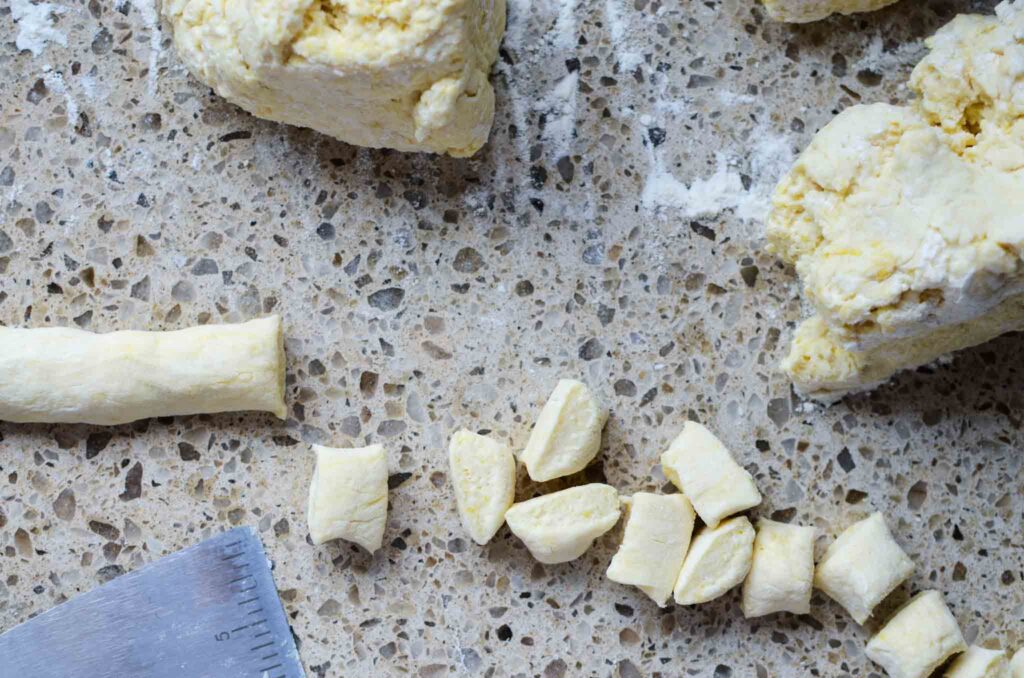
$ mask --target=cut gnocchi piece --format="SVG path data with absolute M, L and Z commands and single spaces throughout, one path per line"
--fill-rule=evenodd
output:
M 515 485 L 515 459 L 509 447 L 487 437 L 465 430 L 460 430 L 453 435 L 449 447 L 450 471 L 460 518 L 464 527 L 477 544 L 484 545 L 491 539 L 505 521 L 505 513 L 514 501 Z
M 967 647 L 956 620 L 948 608 L 941 593 L 933 590 L 919 593 L 908 601 L 867 644 L 866 651 L 867 657 L 883 667 L 891 678 L 926 678 L 955 653 L 966 651 Z
M 602 431 L 609 413 L 594 397 L 586 385 L 576 380 L 560 380 L 543 408 L 520 458 L 533 481 L 543 482 L 582 471 L 594 458 L 600 449 Z
M 683 605 L 691 605 L 707 602 L 719 597 L 743 581 L 751 567 L 755 531 L 749 520 L 744 515 L 723 521 L 713 528 L 705 527 L 700 530 L 691 543 L 674 588 L 674 602 Z
M 361 448 L 334 448 L 312 445 L 316 458 L 316 466 L 310 486 L 307 521 L 312 541 L 317 545 L 338 538 L 356 543 L 372 553 L 381 548 L 386 523 L 388 504 L 388 468 L 384 449 L 380 444 Z
M 814 584 L 846 610 L 858 624 L 864 624 L 878 604 L 912 574 L 915 565 L 894 539 L 881 513 L 876 512 L 869 517 L 850 526 L 829 546 L 816 568 Z
M 1005 652 L 972 645 L 952 662 L 943 675 L 947 678 L 1010 678 L 1010 671 Z
M 594 540 L 612 528 L 619 520 L 621 509 L 618 491 L 609 485 L 594 483 L 552 493 L 514 504 L 505 514 L 505 519 L 512 532 L 523 541 L 535 559 L 542 563 L 553 564 L 571 561 L 581 556 L 592 544 Z
M 1024 678 L 1024 648 L 1017 650 L 1010 662 L 1010 668 L 1011 678 Z
M 706 427 L 694 422 L 688 422 L 660 459 L 666 477 L 690 499 L 696 512 L 707 525 L 713 527 L 726 517 L 758 505 L 761 501 L 761 496 L 751 475 L 736 462 L 723 444 Z
M 745 617 L 752 618 L 784 611 L 799 614 L 809 613 L 814 566 L 813 555 L 815 532 L 813 527 L 793 525 L 762 519 L 758 523 L 754 542 L 751 566 L 743 585 L 741 606 Z
M 669 599 L 689 546 L 695 520 L 695 513 L 689 500 L 681 494 L 663 495 L 648 493 L 636 493 L 627 502 L 628 510 L 622 543 L 607 569 L 607 577 L 615 582 L 637 586 L 657 604 L 663 608 Z

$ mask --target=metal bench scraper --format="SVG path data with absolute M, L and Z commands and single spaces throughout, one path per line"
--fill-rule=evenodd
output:
M 166 557 L 76 597 L 0 635 L 0 674 L 20 678 L 221 678 L 246 677 L 269 678 L 304 678 L 301 662 L 271 574 L 269 563 L 259 538 L 251 528 L 236 528 Z

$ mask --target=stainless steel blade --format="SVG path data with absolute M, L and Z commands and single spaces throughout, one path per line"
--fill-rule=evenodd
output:
M 281 604 L 261 542 L 252 528 L 236 528 L 159 560 L 60 605 L 0 636 L 0 674 L 20 678 L 173 678 L 194 677 L 224 678 L 251 676 L 266 678 L 300 678 L 304 676 L 294 641 Z

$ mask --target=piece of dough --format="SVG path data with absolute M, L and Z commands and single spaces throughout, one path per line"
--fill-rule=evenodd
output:
M 877 10 L 896 2 L 898 0 L 764 0 L 765 7 L 770 17 L 777 21 L 796 23 L 805 23 L 823 19 L 833 14 L 841 14 L 846 15 Z
M 761 502 L 761 496 L 750 473 L 736 463 L 727 448 L 705 427 L 689 420 L 660 459 L 666 477 L 690 499 L 697 513 L 706 524 L 713 527 L 724 518 L 757 505 Z
M 659 606 L 664 607 L 671 596 L 675 582 L 689 546 L 695 520 L 695 513 L 689 500 L 681 494 L 663 495 L 642 492 L 634 494 L 628 502 L 628 512 L 622 542 L 607 570 L 607 577 L 614 582 L 637 586 Z
M 914 564 L 894 539 L 881 513 L 876 512 L 869 517 L 853 524 L 843 531 L 829 547 L 816 567 L 814 585 L 842 606 L 860 624 L 864 624 L 878 604 L 914 572 Z
M 486 142 L 494 115 L 494 91 L 487 77 L 495 60 L 505 25 L 505 0 L 165 0 L 162 12 L 172 27 L 178 54 L 195 76 L 225 98 L 259 117 L 310 128 L 355 145 L 471 156 Z
M 743 584 L 741 606 L 745 617 L 751 618 L 785 611 L 800 615 L 809 613 L 813 579 L 815 528 L 787 524 L 764 519 L 758 521 L 750 570 Z
M 594 397 L 585 384 L 574 380 L 560 380 L 542 410 L 534 427 L 527 444 L 520 457 L 530 476 L 535 481 L 542 482 L 581 471 L 594 459 L 600 448 L 602 430 L 609 414 Z
M 124 331 L 100 334 L 67 328 L 19 329 L 0 327 L 0 420 L 16 422 L 80 423 L 114 425 L 151 417 L 250 410 L 268 411 L 283 419 L 287 412 L 284 400 L 284 356 L 281 318 L 274 316 L 239 324 L 207 325 L 169 332 Z
M 1024 678 L 1024 648 L 1017 650 L 1010 663 L 1011 678 Z
M 933 590 L 919 593 L 908 601 L 867 644 L 866 657 L 882 666 L 891 678 L 926 678 L 955 653 L 966 651 L 967 647 L 957 622 L 948 608 L 941 593 Z
M 334 539 L 342 539 L 356 543 L 372 553 L 381 547 L 386 524 L 388 504 L 388 466 L 384 448 L 378 444 L 360 448 L 332 448 L 312 444 L 316 457 L 316 465 L 310 486 L 307 513 L 307 524 L 313 543 L 318 545 Z
M 749 572 L 752 562 L 755 531 L 747 517 L 741 516 L 722 521 L 714 528 L 705 527 L 700 530 L 691 543 L 674 588 L 674 602 L 683 605 L 691 605 L 707 602 L 719 597 L 743 581 Z
M 541 496 L 513 505 L 505 514 L 506 521 L 513 533 L 522 540 L 535 559 L 542 563 L 551 564 L 567 562 L 578 558 L 592 545 L 594 540 L 612 528 L 619 520 L 621 509 L 619 495 L 615 488 L 604 484 L 596 483 L 575 487 Z
M 909 86 L 919 95 L 907 106 L 876 104 L 849 107 L 820 131 L 776 189 L 767 226 L 768 247 L 796 269 L 815 314 L 801 325 L 783 367 L 800 393 L 826 402 L 882 383 L 899 370 L 912 368 L 1024 325 L 1024 117 L 1020 65 L 1024 60 L 1024 3 L 1003 2 L 994 16 L 960 15 L 926 41 L 931 51 L 914 69 Z
M 988 649 L 972 645 L 952 662 L 943 674 L 945 678 L 1010 678 L 1010 668 L 1004 651 Z
M 487 544 L 505 521 L 505 513 L 514 501 L 516 468 L 514 456 L 508 446 L 486 437 L 466 430 L 460 430 L 453 435 L 449 448 L 450 472 L 461 522 L 474 541 L 481 545 Z

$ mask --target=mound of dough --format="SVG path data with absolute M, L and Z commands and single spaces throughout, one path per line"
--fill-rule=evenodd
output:
M 909 86 L 919 94 L 912 106 L 868 105 L 850 107 L 822 129 L 777 188 L 767 226 L 769 249 L 795 266 L 816 315 L 804 323 L 783 366 L 801 393 L 824 401 L 879 384 L 899 370 L 914 367 L 1020 327 L 1024 272 L 1024 37 L 1024 1 L 998 5 L 995 16 L 960 15 L 927 41 L 932 52 L 914 70 Z
M 846 15 L 877 10 L 894 3 L 898 0 L 764 0 L 765 7 L 770 17 L 777 21 L 793 23 L 806 23 L 823 19 L 833 14 L 841 14 Z
M 488 78 L 504 30 L 505 0 L 166 0 L 163 13 L 172 26 L 177 51 L 192 73 L 223 97 L 259 117 L 311 128 L 355 145 L 470 156 L 486 142 L 494 115 L 494 93 Z

